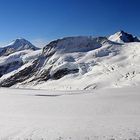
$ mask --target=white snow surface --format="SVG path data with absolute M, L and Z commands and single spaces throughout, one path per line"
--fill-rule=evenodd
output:
M 140 87 L 136 87 L 134 88 L 118 88 L 102 90 L 93 91 L 54 91 L 44 90 L 14 89 L 0 88 L 0 139 L 5 140 L 23 140 L 27 139 L 34 140 L 139 140 L 140 136 L 140 92 Z

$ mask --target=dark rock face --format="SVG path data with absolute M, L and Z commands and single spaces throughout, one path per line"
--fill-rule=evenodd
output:
M 3 75 L 8 73 L 17 69 L 23 65 L 23 63 L 18 61 L 16 61 L 2 66 L 0 66 L 0 77 L 4 76 Z
M 52 56 L 55 52 L 55 48 L 56 48 L 59 41 L 60 40 L 56 40 L 51 42 L 43 48 L 43 55 L 46 57 L 48 57 Z
M 79 69 L 73 69 L 71 70 L 66 68 L 64 69 L 58 70 L 58 71 L 50 77 L 55 80 L 56 80 L 61 78 L 65 76 L 65 75 L 77 73 L 79 72 Z
M 18 83 L 24 82 L 26 80 L 34 75 L 36 75 L 39 67 L 39 63 L 38 63 L 39 61 L 37 60 L 35 61 L 34 61 L 33 65 L 29 66 L 8 78 L 8 79 L 3 80 L 0 84 L 0 87 L 10 87 Z M 74 69 L 70 70 L 66 68 L 64 69 L 59 70 L 55 73 L 52 75 L 50 75 L 51 66 L 49 69 L 44 71 L 41 75 L 37 76 L 33 79 L 30 81 L 27 82 L 37 81 L 36 82 L 46 81 L 50 79 L 56 80 L 61 78 L 65 76 L 65 75 L 77 73 L 79 72 L 79 69 Z
M 42 72 L 44 73 L 42 73 L 37 77 L 32 80 L 34 81 L 41 82 L 42 81 L 46 81 L 50 79 L 57 80 L 69 74 L 74 74 L 79 72 L 79 69 L 73 69 L 71 70 L 66 68 L 64 69 L 59 70 L 55 73 L 52 75 L 50 75 L 50 72 L 52 67 L 50 67 L 50 68 L 44 71 Z
M 3 48 L 0 53 L 0 56 L 7 56 L 12 53 L 15 52 L 11 49 L 7 49 Z
M 51 66 L 49 69 L 45 70 L 41 73 L 38 75 L 38 73 L 35 73 L 35 78 L 33 78 L 30 82 L 34 81 L 38 82 L 45 81 L 49 80 L 51 78 L 50 74 Z
M 136 37 L 135 37 L 132 35 L 123 31 L 121 31 L 122 36 L 121 34 L 120 38 L 121 40 L 127 43 L 132 42 L 140 42 L 140 40 Z
M 70 70 L 66 68 L 64 69 L 59 70 L 55 73 L 52 75 L 50 75 L 50 72 L 52 68 L 52 66 L 46 70 L 45 69 L 42 73 L 38 74 L 38 73 L 40 69 L 44 63 L 46 59 L 45 57 L 42 57 L 38 59 L 33 62 L 33 64 L 19 71 L 8 78 L 4 80 L 1 82 L 0 83 L 0 87 L 10 87 L 18 83 L 21 83 L 30 78 L 33 76 L 35 77 L 27 83 L 35 81 L 33 82 L 37 83 L 42 81 L 46 81 L 50 79 L 56 80 L 61 78 L 66 75 L 71 74 L 73 74 L 79 72 L 79 69 L 74 69 Z M 6 70 L 6 68 L 8 69 L 11 65 L 12 67 L 12 64 L 5 67 Z M 0 68 L 1 72 L 2 70 L 2 68 Z M 2 72 L 0 73 L 1 75 L 2 73 Z
M 38 60 L 35 60 L 32 65 L 31 65 L 27 67 L 26 67 L 13 75 L 6 79 L 1 82 L 0 85 L 2 87 L 10 87 L 15 84 L 22 82 L 25 80 L 27 80 L 29 78 L 36 72 L 39 65 Z

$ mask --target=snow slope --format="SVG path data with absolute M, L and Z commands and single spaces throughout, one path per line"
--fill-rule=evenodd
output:
M 139 87 L 133 88 L 109 89 L 96 91 L 75 91 L 71 92 L 66 91 L 60 92 L 61 91 L 53 92 L 55 91 L 37 90 L 24 90 L 0 88 L 0 138 L 6 140 L 23 140 L 27 139 L 38 140 L 42 139 L 45 140 L 49 139 L 50 140 L 107 140 L 139 140 L 140 136 L 140 101 Z

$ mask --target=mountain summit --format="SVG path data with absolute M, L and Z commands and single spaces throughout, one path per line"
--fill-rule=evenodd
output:
M 121 31 L 118 32 L 110 36 L 109 37 L 108 39 L 114 42 L 122 43 L 135 42 L 140 42 L 140 41 L 136 36 L 132 36 L 134 35 L 128 33 L 121 30 Z
M 26 39 L 22 38 L 18 38 L 14 40 L 11 42 L 11 43 L 4 47 L 0 50 L 0 56 L 6 56 L 12 53 L 23 50 L 38 50 L 38 48 L 36 47 L 28 41 Z

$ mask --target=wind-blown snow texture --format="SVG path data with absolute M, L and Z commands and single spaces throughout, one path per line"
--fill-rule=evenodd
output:
M 5 47 L 8 51 L 0 57 L 0 86 L 3 87 L 32 88 L 41 89 L 64 90 L 85 90 L 105 88 L 111 87 L 115 87 L 134 86 L 139 85 L 140 79 L 140 55 L 140 42 L 137 37 L 136 37 L 123 31 L 120 31 L 109 37 L 81 37 L 83 36 L 75 37 L 69 37 L 52 41 L 41 50 L 39 50 L 33 45 L 29 42 L 24 39 L 18 39 L 12 43 Z M 10 48 L 14 48 L 14 50 L 9 52 Z

